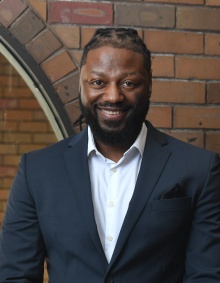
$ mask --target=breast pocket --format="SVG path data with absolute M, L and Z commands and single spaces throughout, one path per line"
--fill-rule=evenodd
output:
M 179 198 L 165 199 L 158 200 L 154 200 L 152 203 L 152 211 L 157 211 L 182 210 L 190 210 L 192 205 L 191 204 L 191 197 L 183 197 Z
M 188 228 L 191 222 L 192 214 L 192 202 L 191 197 L 183 197 L 179 198 L 165 199 L 157 200 L 153 200 L 151 208 L 151 216 L 154 228 L 157 229 L 165 236 L 165 235 L 169 236 L 175 234 L 184 233 Z

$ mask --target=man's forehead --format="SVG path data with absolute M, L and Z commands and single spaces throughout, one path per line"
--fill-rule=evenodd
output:
M 102 62 L 102 61 L 107 62 L 107 61 L 116 60 L 116 59 L 120 61 L 124 60 L 128 61 L 132 61 L 135 56 L 136 61 L 137 60 L 139 56 L 141 62 L 142 60 L 143 62 L 143 58 L 142 54 L 139 53 L 125 48 L 117 48 L 109 46 L 105 46 L 94 49 L 93 49 L 88 52 L 87 59 L 85 63 L 86 65 L 87 61 L 94 61 L 98 60 Z

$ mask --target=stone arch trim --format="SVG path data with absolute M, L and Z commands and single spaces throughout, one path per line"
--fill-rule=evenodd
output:
M 26 50 L 9 31 L 0 25 L 0 50 L 19 73 L 25 81 L 40 104 L 46 115 L 56 135 L 59 140 L 73 133 L 70 121 L 65 110 L 64 110 L 54 89 L 50 82 L 46 76 Z
M 72 125 L 79 115 L 78 94 L 78 77 L 77 66 L 67 51 L 62 41 L 58 37 L 47 22 L 47 1 L 39 1 L 37 7 L 35 6 L 36 2 L 27 0 L 2 0 L 0 4 L 0 50 L 4 48 L 4 52 L 11 58 L 12 64 L 17 70 L 23 74 L 23 78 L 29 86 L 49 120 L 53 128 L 56 135 L 59 140 L 72 134 L 77 131 L 77 127 L 74 128 Z M 61 64 L 65 64 L 66 68 L 61 67 L 58 73 L 53 74 L 55 61 L 56 68 L 59 64 L 58 60 Z M 75 93 L 70 95 L 73 89 Z
M 54 89 L 61 106 L 66 112 L 72 126 L 79 116 L 80 112 L 78 100 L 78 68 L 83 48 L 91 37 L 97 27 L 114 26 L 134 27 L 147 44 L 152 53 L 153 79 L 153 87 L 150 110 L 147 118 L 157 127 L 180 139 L 198 146 L 220 152 L 219 143 L 220 132 L 219 125 L 220 102 L 219 97 L 220 81 L 219 66 L 220 62 L 219 43 L 219 32 L 220 4 L 218 0 L 194 0 L 189 3 L 189 0 L 158 0 L 153 1 L 147 0 L 95 1 L 33 0 L 0 0 L 0 22 L 20 43 L 26 51 L 32 58 L 47 78 Z M 79 128 L 70 126 L 73 132 L 79 131 Z M 213 20 L 203 22 L 204 16 Z M 23 31 L 27 24 L 30 29 Z M 188 41 L 192 44 L 184 44 Z

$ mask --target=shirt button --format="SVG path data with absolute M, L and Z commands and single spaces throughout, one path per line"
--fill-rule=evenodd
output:
M 117 172 L 117 169 L 116 168 L 112 168 L 111 171 L 115 173 Z
M 112 236 L 108 236 L 107 238 L 110 242 L 113 241 L 113 237 Z
M 114 207 L 114 202 L 110 201 L 109 203 L 108 201 L 108 207 Z

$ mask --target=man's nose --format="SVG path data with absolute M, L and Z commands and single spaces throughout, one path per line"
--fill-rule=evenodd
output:
M 110 102 L 111 103 L 115 103 L 120 102 L 124 100 L 124 95 L 122 93 L 120 88 L 117 84 L 113 83 L 111 84 L 109 84 L 106 88 L 103 99 L 106 101 Z

